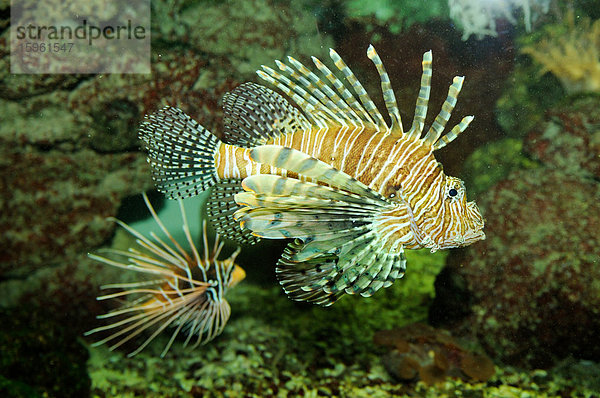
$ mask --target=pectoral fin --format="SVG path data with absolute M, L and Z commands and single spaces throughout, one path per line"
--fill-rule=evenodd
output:
M 306 301 L 329 306 L 345 293 L 369 296 L 403 275 L 405 264 L 402 245 L 389 232 L 387 214 L 402 205 L 390 203 L 380 195 L 352 177 L 320 161 L 298 151 L 270 146 L 262 146 L 252 155 L 261 161 L 312 178 L 314 182 L 273 175 L 258 175 L 247 177 L 242 184 L 245 191 L 234 196 L 240 208 L 233 216 L 256 236 L 273 239 L 294 238 L 279 261 L 276 269 L 279 280 L 287 294 L 293 299 Z

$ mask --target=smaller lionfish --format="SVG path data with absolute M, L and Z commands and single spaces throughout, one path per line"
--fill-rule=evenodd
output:
M 275 60 L 278 70 L 264 65 L 258 76 L 280 90 L 286 97 L 256 83 L 245 83 L 224 97 L 224 141 L 220 140 L 180 110 L 170 106 L 149 115 L 139 130 L 148 150 L 148 159 L 159 189 L 173 199 L 189 197 L 213 187 L 207 211 L 223 236 L 251 243 L 258 238 L 292 239 L 279 261 L 276 270 L 279 281 L 291 299 L 330 305 L 345 293 L 369 296 L 403 276 L 406 266 L 405 249 L 428 248 L 432 251 L 468 245 L 485 238 L 484 221 L 475 202 L 468 202 L 464 183 L 458 178 L 446 176 L 433 154 L 454 140 L 467 128 L 474 117 L 466 116 L 448 132 L 444 132 L 463 84 L 464 77 L 454 77 L 440 111 L 425 132 L 432 71 L 432 51 L 423 54 L 421 84 L 411 127 L 405 131 L 387 72 L 374 48 L 370 45 L 366 54 L 373 62 L 380 77 L 383 97 L 391 123 L 386 121 L 360 82 L 338 54 L 330 49 L 330 56 L 342 79 L 316 58 L 311 58 L 319 74 L 290 56 L 287 63 Z
M 162 223 L 148 199 L 144 193 L 144 200 L 156 223 L 173 245 L 162 241 L 155 233 L 150 233 L 150 239 L 118 219 L 112 219 L 135 237 L 138 247 L 125 251 L 108 249 L 105 252 L 116 257 L 116 260 L 92 254 L 88 257 L 103 263 L 116 267 L 149 275 L 153 279 L 131 283 L 108 284 L 102 289 L 121 289 L 117 292 L 97 297 L 101 300 L 131 296 L 137 297 L 128 301 L 120 308 L 98 317 L 103 318 L 121 317 L 120 319 L 106 326 L 96 328 L 85 333 L 86 336 L 102 331 L 115 330 L 111 335 L 93 344 L 97 346 L 111 342 L 110 350 L 117 348 L 149 328 L 155 328 L 154 332 L 134 351 L 127 356 L 133 356 L 140 352 L 157 336 L 168 327 L 175 327 L 172 335 L 162 352 L 161 357 L 166 354 L 180 332 L 187 334 L 184 346 L 195 338 L 194 347 L 201 343 L 206 343 L 221 333 L 230 316 L 230 307 L 225 298 L 226 292 L 245 277 L 245 271 L 233 262 L 239 253 L 239 248 L 226 260 L 217 260 L 223 246 L 216 235 L 214 246 L 210 254 L 206 231 L 206 222 L 203 223 L 203 257 L 199 253 L 191 237 L 182 201 L 179 202 L 184 232 L 191 250 L 191 254 L 184 250 Z

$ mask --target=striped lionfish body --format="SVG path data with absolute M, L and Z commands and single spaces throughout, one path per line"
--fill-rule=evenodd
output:
M 245 271 L 233 262 L 240 251 L 238 248 L 228 259 L 218 260 L 223 244 L 216 236 L 213 252 L 209 252 L 206 234 L 206 224 L 203 225 L 203 255 L 199 253 L 192 240 L 188 226 L 182 202 L 180 204 L 184 232 L 191 250 L 190 254 L 176 241 L 158 217 L 145 194 L 144 199 L 154 219 L 171 243 L 167 244 L 152 232 L 150 239 L 119 220 L 114 220 L 137 239 L 138 248 L 130 248 L 129 251 L 107 250 L 111 258 L 90 254 L 91 258 L 103 263 L 120 268 L 141 273 L 151 277 L 139 282 L 105 285 L 102 289 L 117 289 L 114 293 L 98 297 L 98 300 L 129 297 L 134 299 L 127 300 L 122 307 L 103 315 L 97 318 L 118 318 L 113 323 L 88 331 L 86 335 L 107 331 L 113 331 L 109 336 L 93 344 L 95 346 L 111 342 L 110 350 L 115 349 L 148 329 L 154 329 L 153 333 L 134 351 L 128 356 L 134 356 L 147 346 L 155 337 L 169 326 L 174 330 L 161 355 L 165 356 L 180 331 L 187 335 L 184 346 L 194 339 L 196 345 L 210 341 L 221 333 L 230 316 L 230 307 L 225 298 L 226 292 L 245 277 Z
M 465 187 L 461 180 L 445 175 L 432 152 L 447 145 L 466 129 L 473 117 L 467 116 L 447 134 L 443 134 L 463 83 L 463 77 L 455 77 L 441 110 L 423 137 L 430 90 L 432 53 L 424 53 L 421 87 L 411 128 L 405 132 L 387 72 L 371 45 L 366 53 L 374 63 L 380 76 L 385 104 L 392 123 L 388 125 L 361 84 L 335 51 L 330 51 L 331 58 L 351 89 L 317 58 L 312 59 L 322 78 L 290 56 L 289 65 L 276 61 L 279 71 L 264 65 L 257 75 L 284 93 L 297 107 L 271 89 L 252 83 L 246 83 L 227 94 L 224 100 L 225 141 L 219 140 L 178 109 L 167 107 L 148 117 L 141 128 L 141 138 L 146 144 L 154 178 L 160 190 L 172 198 L 187 197 L 214 186 L 207 210 L 221 234 L 240 241 L 253 242 L 257 238 L 292 239 L 278 263 L 276 271 L 280 282 L 291 298 L 329 305 L 344 293 L 368 296 L 403 276 L 405 268 L 404 249 L 428 248 L 432 251 L 467 245 L 484 238 L 482 217 L 475 203 L 466 201 Z

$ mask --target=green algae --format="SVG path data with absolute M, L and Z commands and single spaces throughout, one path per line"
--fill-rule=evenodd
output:
M 564 100 L 566 94 L 557 78 L 550 74 L 539 75 L 538 71 L 535 65 L 521 57 L 517 61 L 511 77 L 507 79 L 501 96 L 496 103 L 496 118 L 506 135 L 512 138 L 522 138 L 530 131 L 543 122 L 545 111 L 551 107 Z
M 509 367 L 497 367 L 495 376 L 486 383 L 471 383 L 453 379 L 431 386 L 421 383 L 397 383 L 386 373 L 377 354 L 370 355 L 364 364 L 346 363 L 332 357 L 327 365 L 315 366 L 298 358 L 295 337 L 281 329 L 267 325 L 251 317 L 242 317 L 232 321 L 225 333 L 211 344 L 192 350 L 176 345 L 165 359 L 159 359 L 160 344 L 155 344 L 135 358 L 126 358 L 119 352 L 112 353 L 103 348 L 91 348 L 91 358 L 88 366 L 92 380 L 92 396 L 99 396 L 196 397 L 220 397 L 243 396 L 247 397 L 326 396 L 355 397 L 557 397 L 591 397 L 598 394 L 597 377 L 600 367 L 588 361 L 566 361 L 553 370 L 535 370 L 528 372 Z
M 471 383 L 453 379 L 431 386 L 421 383 L 398 383 L 384 369 L 381 359 L 382 350 L 372 343 L 373 332 L 424 320 L 433 294 L 433 281 L 451 250 L 432 254 L 425 250 L 407 252 L 407 276 L 369 298 L 346 296 L 330 307 L 326 308 L 290 301 L 276 284 L 269 286 L 243 282 L 229 292 L 227 298 L 232 308 L 232 316 L 222 335 L 211 342 L 193 349 L 183 347 L 181 340 L 177 341 L 163 360 L 159 356 L 169 337 L 167 332 L 134 358 L 127 358 L 123 351 L 110 352 L 104 347 L 90 348 L 91 358 L 88 364 L 93 396 L 202 397 L 266 397 L 306 396 L 375 397 L 412 396 L 435 397 L 531 397 L 592 396 L 598 388 L 592 382 L 580 382 L 599 369 L 597 364 L 571 361 L 554 370 L 525 372 L 511 367 L 497 367 L 496 375 L 486 383 Z
M 391 0 L 381 0 L 371 1 L 353 0 L 346 3 L 346 12 L 348 18 L 356 20 L 364 20 L 368 31 L 373 29 L 377 25 L 385 26 L 393 34 L 398 34 L 406 30 L 415 23 L 424 23 L 435 18 L 448 17 L 449 13 L 447 2 L 444 0 L 430 0 L 425 8 L 421 1 L 415 0 L 399 2 Z
M 219 73 L 227 69 L 228 74 L 234 73 L 237 78 L 252 78 L 259 64 L 272 64 L 274 59 L 281 59 L 290 54 L 295 56 L 308 55 L 322 56 L 333 43 L 330 37 L 319 33 L 314 15 L 306 11 L 308 6 L 307 1 L 297 1 L 288 3 L 263 0 L 237 2 L 234 7 L 229 2 L 203 1 L 174 2 L 170 0 L 163 0 L 153 3 L 152 28 L 157 33 L 152 42 L 157 48 L 175 45 L 194 48 L 204 54 L 208 54 L 217 62 L 228 63 L 228 68 L 216 67 Z
M 465 171 L 465 182 L 470 194 L 476 197 L 489 189 L 496 183 L 506 178 L 511 172 L 519 170 L 535 168 L 538 167 L 538 163 L 527 158 L 522 151 L 523 145 L 521 140 L 513 138 L 506 138 L 501 140 L 495 141 L 481 147 L 474 151 L 466 160 L 463 167 Z

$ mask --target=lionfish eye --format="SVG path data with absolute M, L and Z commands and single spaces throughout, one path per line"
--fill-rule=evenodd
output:
M 458 192 L 455 188 L 451 188 L 448 192 L 449 196 L 451 197 L 455 197 L 458 193 Z

